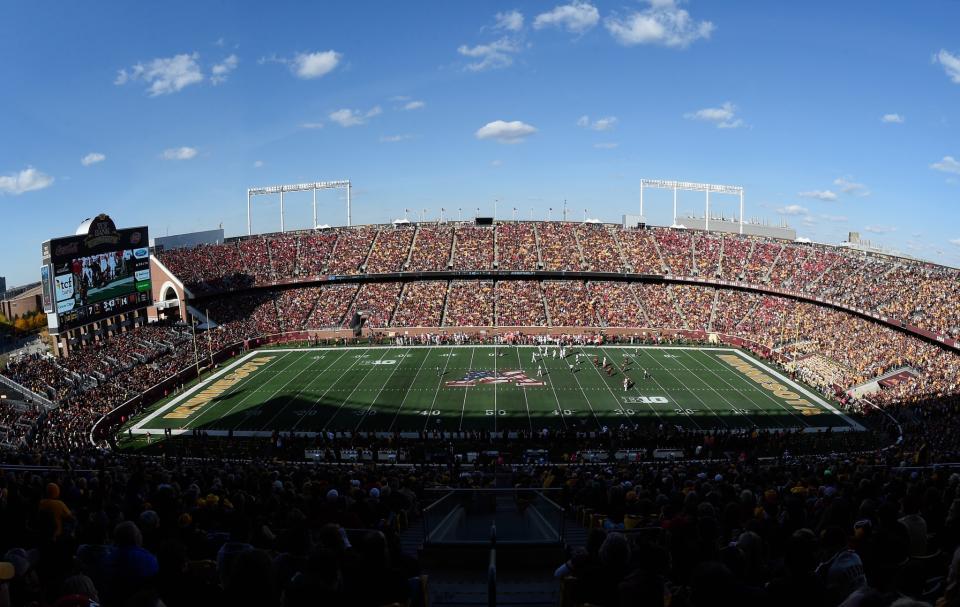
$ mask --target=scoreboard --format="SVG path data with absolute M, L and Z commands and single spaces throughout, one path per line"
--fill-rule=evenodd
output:
M 43 243 L 41 277 L 45 312 L 57 317 L 56 327 L 61 332 L 118 314 L 149 306 L 152 302 L 148 229 L 143 227 L 118 230 L 108 215 L 102 214 L 83 223 L 74 236 L 53 239 Z

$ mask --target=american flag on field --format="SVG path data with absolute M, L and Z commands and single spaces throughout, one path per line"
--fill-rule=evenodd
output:
M 451 387 L 468 387 L 486 384 L 514 384 L 521 387 L 545 386 L 545 382 L 530 378 L 524 371 L 516 371 L 510 370 L 497 372 L 493 371 L 479 370 L 469 372 L 460 380 L 446 382 L 444 386 Z

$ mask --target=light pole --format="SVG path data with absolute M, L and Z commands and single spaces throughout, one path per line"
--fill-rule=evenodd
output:
M 458 211 L 458 221 L 461 222 L 462 222 L 462 208 L 459 208 Z
M 516 221 L 517 215 L 517 209 L 515 206 L 513 209 L 512 218 L 515 222 Z
M 551 221 L 552 217 L 552 207 L 548 208 L 548 222 Z

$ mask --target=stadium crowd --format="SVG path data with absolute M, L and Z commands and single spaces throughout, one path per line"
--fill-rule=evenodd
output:
M 314 278 L 324 273 L 351 274 L 445 269 L 451 260 L 455 270 L 491 270 L 495 261 L 501 270 L 534 270 L 541 263 L 544 270 L 620 272 L 627 268 L 637 273 L 717 278 L 794 291 L 887 315 L 931 331 L 960 337 L 960 307 L 953 305 L 960 297 L 960 276 L 955 269 L 863 251 L 729 234 L 719 235 L 672 228 L 626 229 L 599 224 L 563 222 L 505 222 L 490 228 L 463 224 L 422 224 L 414 226 L 366 226 L 251 237 L 214 245 L 159 251 L 160 260 L 197 295 L 269 284 L 281 280 Z

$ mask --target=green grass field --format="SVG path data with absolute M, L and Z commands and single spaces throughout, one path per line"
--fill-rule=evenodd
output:
M 396 432 L 488 430 L 494 432 L 564 428 L 587 431 L 652 422 L 671 424 L 693 429 L 744 428 L 863 429 L 817 395 L 742 352 L 727 348 L 610 346 L 571 348 L 565 360 L 550 355 L 534 363 L 535 347 L 473 346 L 428 347 L 417 346 L 296 349 L 263 349 L 245 354 L 202 382 L 162 402 L 132 424 L 132 433 L 159 436 L 168 427 L 175 434 L 201 428 L 214 435 L 233 431 L 235 436 L 270 435 L 274 430 L 304 432 L 335 431 Z M 612 363 L 612 377 L 593 364 L 593 357 Z M 624 390 L 623 377 L 634 379 L 634 386 Z M 576 354 L 582 354 L 578 371 Z

